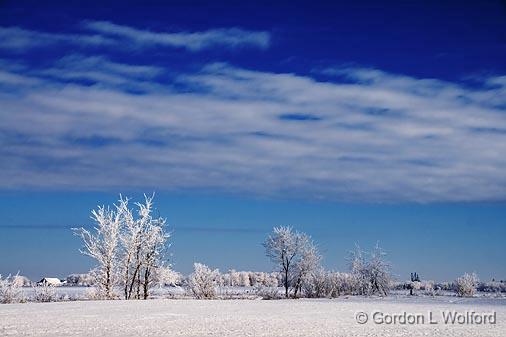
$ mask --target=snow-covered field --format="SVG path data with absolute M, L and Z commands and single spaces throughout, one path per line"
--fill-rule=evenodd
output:
M 46 303 L 0 304 L 0 335 L 63 336 L 75 335 L 88 336 L 292 336 L 506 336 L 506 299 L 416 298 L 367 298 L 351 297 L 328 300 L 324 299 L 312 300 L 307 299 L 293 300 L 173 300 L 162 299 L 142 301 L 86 301 Z M 441 312 L 449 310 L 464 313 L 471 311 L 478 313 L 496 313 L 496 324 L 444 324 Z M 426 320 L 424 324 L 405 325 L 401 324 L 378 324 L 371 321 L 373 312 L 382 312 L 383 316 L 402 313 L 422 315 Z M 369 321 L 363 325 L 356 322 L 357 312 L 365 312 L 369 317 Z M 428 324 L 429 312 L 433 312 L 433 319 L 439 324 Z

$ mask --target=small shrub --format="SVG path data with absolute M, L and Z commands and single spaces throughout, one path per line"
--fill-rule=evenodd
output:
M 329 289 L 328 285 L 328 273 L 322 269 L 318 269 L 307 276 L 304 280 L 302 285 L 303 291 L 305 296 L 309 298 L 320 298 L 328 296 Z
M 474 294 L 476 290 L 479 280 L 476 274 L 474 273 L 470 274 L 466 273 L 465 274 L 455 280 L 455 284 L 457 295 L 463 297 L 472 297 Z
M 193 294 L 197 299 L 211 299 L 216 298 L 216 289 L 217 279 L 219 275 L 219 270 L 212 270 L 204 264 L 194 263 L 194 272 L 190 276 L 188 282 L 189 288 Z
M 53 286 L 44 284 L 45 285 L 40 285 L 33 287 L 34 293 L 33 301 L 37 302 L 53 302 L 58 300 L 57 294 L 55 289 Z
M 257 285 L 255 288 L 255 294 L 265 300 L 271 300 L 278 299 L 282 298 L 282 294 L 280 294 L 280 289 L 277 287 L 270 287 L 261 285 Z
M 327 279 L 328 289 L 328 297 L 334 298 L 343 295 L 351 295 L 357 287 L 357 281 L 354 275 L 349 273 L 339 272 L 328 273 Z
M 422 285 L 422 287 L 421 287 L 424 291 L 424 295 L 430 296 L 434 296 L 436 295 L 436 291 L 434 287 L 434 282 L 432 281 L 425 281 Z

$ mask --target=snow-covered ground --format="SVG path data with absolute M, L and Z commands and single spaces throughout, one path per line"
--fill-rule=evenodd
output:
M 210 336 L 407 336 L 506 336 L 506 299 L 478 299 L 403 297 L 375 298 L 345 297 L 331 300 L 322 299 L 276 300 L 271 301 L 259 300 L 174 300 L 162 299 L 142 301 L 86 301 L 46 303 L 0 304 L 0 335 L 67 336 Z M 496 313 L 496 324 L 444 324 L 441 312 L 449 310 L 464 313 L 471 311 L 478 313 Z M 424 324 L 405 325 L 401 324 L 377 324 L 371 321 L 373 312 L 381 312 L 383 316 L 404 313 L 422 315 L 426 319 Z M 357 312 L 365 312 L 370 320 L 364 324 L 356 323 Z M 439 324 L 428 324 L 429 312 L 433 312 L 433 319 Z

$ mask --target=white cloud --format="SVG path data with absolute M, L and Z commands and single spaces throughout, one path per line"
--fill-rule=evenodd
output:
M 104 58 L 83 59 L 82 64 L 75 57 L 57 62 L 61 76 L 36 78 L 43 84 L 32 85 L 35 74 L 10 73 L 1 75 L 13 79 L 14 83 L 0 88 L 0 100 L 2 107 L 0 185 L 4 188 L 34 187 L 53 188 L 97 189 L 147 187 L 157 189 L 199 188 L 269 195 L 281 195 L 348 200 L 387 201 L 455 201 L 504 200 L 506 196 L 506 133 L 505 96 L 496 96 L 501 87 L 485 85 L 480 89 L 467 87 L 454 83 L 394 75 L 372 69 L 347 69 L 350 81 L 319 82 L 310 77 L 262 72 L 232 67 L 226 64 L 211 64 L 198 72 L 182 74 L 177 78 L 177 86 L 139 78 L 138 68 L 155 75 L 161 70 L 114 63 Z M 132 86 L 143 85 L 145 92 L 141 95 L 131 93 L 105 80 L 93 86 L 60 82 L 59 78 L 73 79 L 72 72 L 87 71 L 86 63 L 96 68 L 97 76 L 113 76 Z
M 239 28 L 230 28 L 214 29 L 198 32 L 155 32 L 112 23 L 107 21 L 89 21 L 84 23 L 84 27 L 98 33 L 110 36 L 121 37 L 127 39 L 131 42 L 135 43 L 137 47 L 160 46 L 166 46 L 182 48 L 192 51 L 198 51 L 218 46 L 223 47 L 235 48 L 242 47 L 254 47 L 264 49 L 268 47 L 270 42 L 270 36 L 268 32 L 243 30 Z
M 115 43 L 112 39 L 98 35 L 64 34 L 42 32 L 24 29 L 19 27 L 0 27 L 0 49 L 6 50 L 14 53 L 21 52 L 25 52 L 35 48 L 51 46 L 64 43 L 71 44 L 76 44 L 88 46 L 111 45 Z
M 235 27 L 231 28 L 212 29 L 204 31 L 190 32 L 154 32 L 116 24 L 105 21 L 85 21 L 80 26 L 85 29 L 94 33 L 78 34 L 62 34 L 30 30 L 19 27 L 0 27 L 0 49 L 15 53 L 31 51 L 31 49 L 65 44 L 83 47 L 90 47 L 105 46 L 111 47 L 121 45 L 128 48 L 141 49 L 148 47 L 164 46 L 174 48 L 183 48 L 189 51 L 194 52 L 216 47 L 236 49 L 236 48 L 251 47 L 262 49 L 268 48 L 270 43 L 270 33 L 261 31 L 250 31 Z
M 135 87 L 142 88 L 149 86 L 149 81 L 164 73 L 164 69 L 160 67 L 141 65 L 134 65 L 112 62 L 105 58 L 100 56 L 93 56 L 91 57 L 78 54 L 73 54 L 64 57 L 57 61 L 53 67 L 34 72 L 38 75 L 45 75 L 64 80 L 87 80 L 96 82 L 102 85 L 130 85 L 135 84 Z

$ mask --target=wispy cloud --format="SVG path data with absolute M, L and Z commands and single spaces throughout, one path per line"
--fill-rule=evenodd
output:
M 164 69 L 160 67 L 141 65 L 135 65 L 112 62 L 101 56 L 86 56 L 79 54 L 71 54 L 56 61 L 53 67 L 34 72 L 38 75 L 45 75 L 64 80 L 78 80 L 89 81 L 103 85 L 124 85 L 131 86 L 135 84 L 135 88 L 143 88 L 150 84 L 146 81 L 151 80 L 164 73 Z
M 27 52 L 35 48 L 52 47 L 58 44 L 64 44 L 83 47 L 111 47 L 128 44 L 128 48 L 141 49 L 155 47 L 183 48 L 191 52 L 195 52 L 216 47 L 234 49 L 246 47 L 264 49 L 268 48 L 270 43 L 270 33 L 262 31 L 252 31 L 234 27 L 191 32 L 154 32 L 104 21 L 85 21 L 79 26 L 86 31 L 82 33 L 66 34 L 36 31 L 14 26 L 10 27 L 0 27 L 0 49 L 14 53 Z
M 244 47 L 254 47 L 264 49 L 268 47 L 270 42 L 270 33 L 261 31 L 251 31 L 238 28 L 232 28 L 214 29 L 197 32 L 155 32 L 112 23 L 107 21 L 89 21 L 84 23 L 84 27 L 97 33 L 109 36 L 121 37 L 135 43 L 137 47 L 164 46 L 183 48 L 192 51 L 198 51 L 216 46 L 233 48 Z
M 57 44 L 68 44 L 90 46 L 111 45 L 116 42 L 112 39 L 95 34 L 63 34 L 43 32 L 25 29 L 18 27 L 0 27 L 0 49 L 15 53 L 20 52 L 28 51 L 34 48 L 53 46 Z
M 506 199 L 506 126 L 504 84 L 498 79 L 485 79 L 482 86 L 467 87 L 461 84 L 396 75 L 373 69 L 356 68 L 346 69 L 346 82 L 329 70 L 330 80 L 322 82 L 306 76 L 255 71 L 231 66 L 223 63 L 210 64 L 199 71 L 181 74 L 172 82 L 147 81 L 141 75 L 145 73 L 155 76 L 163 69 L 116 63 L 103 57 L 90 59 L 76 55 L 56 62 L 52 69 L 59 69 L 61 77 L 6 67 L 2 76 L 12 79 L 0 88 L 2 107 L 0 185 L 4 188 L 31 188 L 114 189 L 145 187 L 160 189 L 196 188 L 270 195 L 281 195 L 348 200 L 389 201 L 449 201 L 502 200 Z M 143 85 L 144 91 L 141 96 L 105 80 L 95 85 L 84 85 L 71 74 L 85 71 L 96 67 L 97 76 L 113 76 L 132 87 Z

